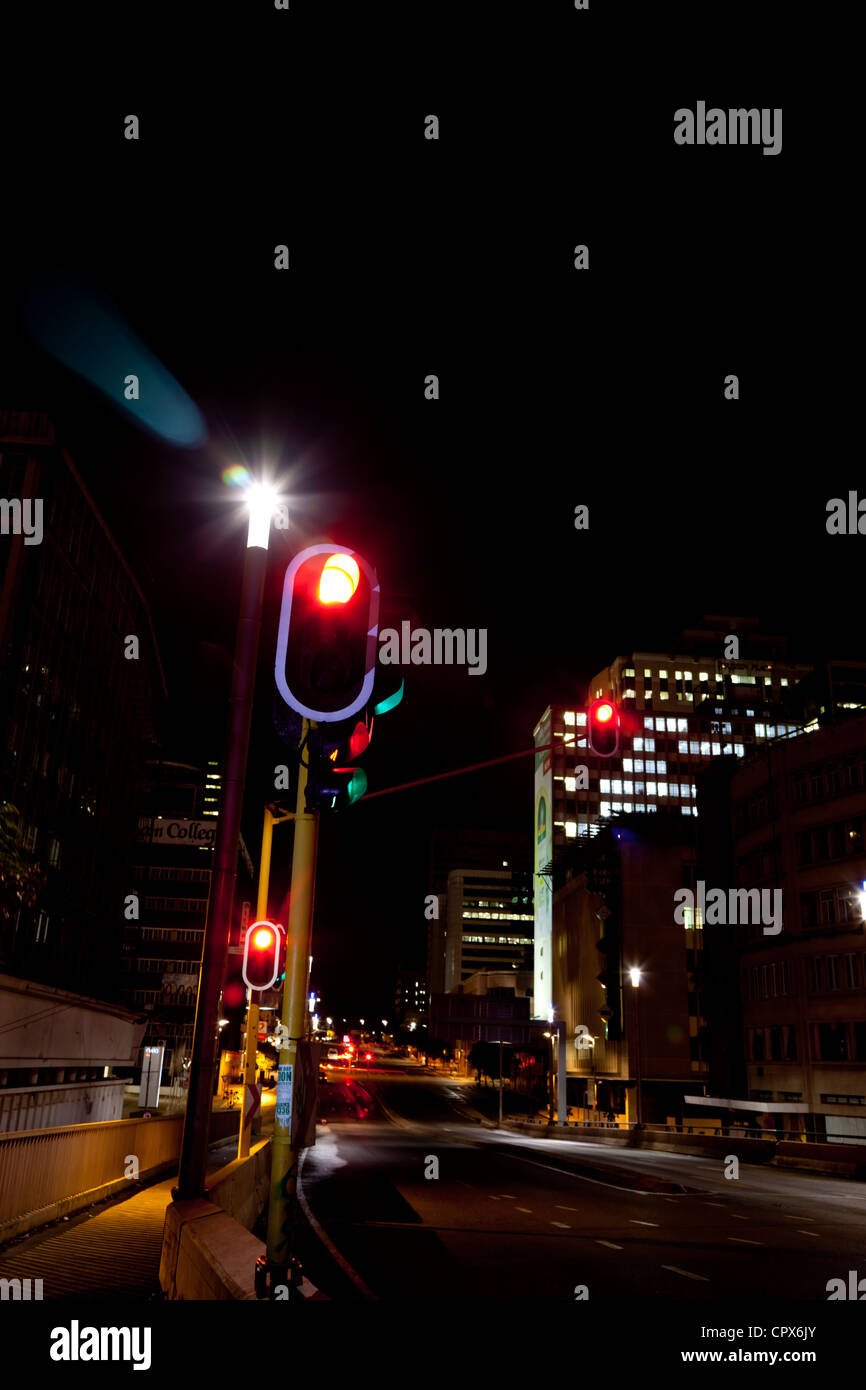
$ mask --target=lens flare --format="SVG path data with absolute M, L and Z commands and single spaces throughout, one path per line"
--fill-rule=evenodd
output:
M 347 603 L 355 592 L 359 581 L 360 573 L 357 563 L 349 554 L 336 554 L 328 558 L 322 570 L 319 587 L 319 600 L 323 603 Z
M 251 476 L 246 468 L 241 465 L 234 465 L 224 469 L 221 475 L 223 483 L 227 486 L 239 488 L 249 486 L 252 482 Z
M 606 703 L 599 706 L 596 710 L 595 717 L 598 722 L 607 722 L 613 717 L 613 707 Z
M 263 928 L 255 933 L 253 939 L 254 945 L 259 949 L 266 949 L 271 945 L 273 938 L 272 932 L 268 929 Z

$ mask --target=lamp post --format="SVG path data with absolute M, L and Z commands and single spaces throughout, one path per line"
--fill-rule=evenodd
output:
M 632 967 L 629 972 L 630 980 L 633 987 L 633 998 L 635 1029 L 635 1050 L 636 1072 L 637 1102 L 637 1122 L 638 1128 L 642 1126 L 641 1066 L 640 1049 L 639 1017 L 638 1012 L 638 989 L 640 985 L 642 972 L 638 967 Z
M 195 1019 L 188 1096 L 177 1185 L 171 1192 L 175 1201 L 203 1196 L 216 1058 L 219 1001 L 228 953 L 228 939 L 233 907 L 241 818 L 262 611 L 270 521 L 277 497 L 270 489 L 256 483 L 247 489 L 246 500 L 250 513 L 234 657 L 226 737 L 225 777 L 218 821 L 210 890 L 205 924 L 203 952 Z

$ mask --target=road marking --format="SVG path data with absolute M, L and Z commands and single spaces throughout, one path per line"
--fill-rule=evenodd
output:
M 724 1204 L 715 1202 L 704 1202 L 703 1204 L 707 1206 L 714 1207 L 718 1207 L 720 1208 L 724 1206 Z
M 303 1167 L 310 1150 L 304 1149 L 299 1165 L 296 1193 L 300 1205 L 306 1217 L 319 1239 L 343 1271 L 352 1281 L 367 1301 L 379 1301 L 378 1296 L 374 1293 L 337 1248 L 311 1210 L 302 1186 Z
M 532 1214 L 532 1210 L 524 1208 L 517 1206 L 515 1210 L 528 1214 Z
M 814 1218 L 799 1216 L 788 1214 L 783 1214 L 785 1219 L 797 1219 L 806 1220 L 811 1222 L 815 1220 Z
M 487 1194 L 489 1195 L 491 1200 L 500 1200 L 500 1198 L 491 1194 Z
M 627 1192 L 632 1196 L 655 1195 L 643 1190 L 623 1187 L 617 1184 L 605 1182 L 589 1177 L 582 1173 L 571 1170 L 563 1170 L 544 1163 L 524 1158 L 503 1149 L 502 1156 L 514 1161 L 518 1161 L 566 1176 L 604 1187 L 610 1190 L 617 1190 Z
M 644 1226 L 654 1227 L 658 1227 L 660 1223 L 655 1223 L 646 1221 L 634 1220 L 630 1220 L 629 1224 L 638 1224 Z
M 605 1240 L 597 1239 L 595 1242 L 603 1246 L 617 1250 L 621 1250 L 623 1248 L 622 1246 Z
M 571 1229 L 571 1226 L 569 1224 L 556 1221 L 551 1221 L 550 1224 L 557 1227 L 565 1229 Z
M 705 1282 L 709 1282 L 708 1278 L 679 1268 L 675 1266 L 663 1265 L 662 1268 L 691 1279 Z
M 471 1189 L 473 1185 L 463 1180 L 457 1179 L 457 1183 Z
M 555 1209 L 571 1211 L 577 1211 L 578 1209 L 570 1206 L 566 1206 L 559 1204 L 555 1204 Z
M 731 1219 L 749 1220 L 750 1218 L 735 1213 L 731 1213 Z
M 514 1194 L 501 1194 L 502 1198 L 510 1200 L 514 1200 L 516 1199 Z
M 799 1233 L 816 1238 L 820 1238 L 819 1233 L 815 1233 L 808 1230 L 798 1230 L 798 1234 Z
M 727 1240 L 734 1243 L 741 1243 L 759 1246 L 765 1243 L 747 1239 L 727 1237 Z

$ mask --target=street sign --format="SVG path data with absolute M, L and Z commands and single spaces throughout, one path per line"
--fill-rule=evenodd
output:
M 260 1110 L 261 1100 L 261 1087 L 257 1084 L 248 1083 L 245 1088 L 245 1105 L 243 1122 L 245 1127 L 250 1124 Z

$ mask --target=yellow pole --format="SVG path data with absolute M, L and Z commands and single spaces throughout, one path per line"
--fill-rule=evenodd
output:
M 256 1061 L 259 1014 L 258 993 L 248 989 L 245 1060 L 243 1070 L 244 1085 L 239 1134 L 238 1158 L 248 1157 L 249 1152 L 252 1123 L 244 1124 L 246 1105 L 246 1086 L 256 1083 Z M 293 817 L 288 813 L 276 815 L 273 807 L 269 805 L 265 807 L 259 875 L 256 921 L 267 920 L 269 880 L 271 859 L 273 826 Z
M 297 1073 L 298 1042 L 305 1036 L 307 1005 L 306 985 L 311 944 L 318 833 L 318 812 L 306 810 L 307 768 L 303 761 L 304 745 L 312 724 L 304 719 L 295 818 L 290 907 L 287 933 L 286 970 L 282 1015 L 284 1041 L 280 1053 L 272 1154 L 270 1198 L 267 1234 L 267 1267 L 272 1279 L 279 1278 L 291 1287 L 292 1245 L 297 1199 L 297 1179 L 300 1150 L 292 1145 L 293 1086 Z

